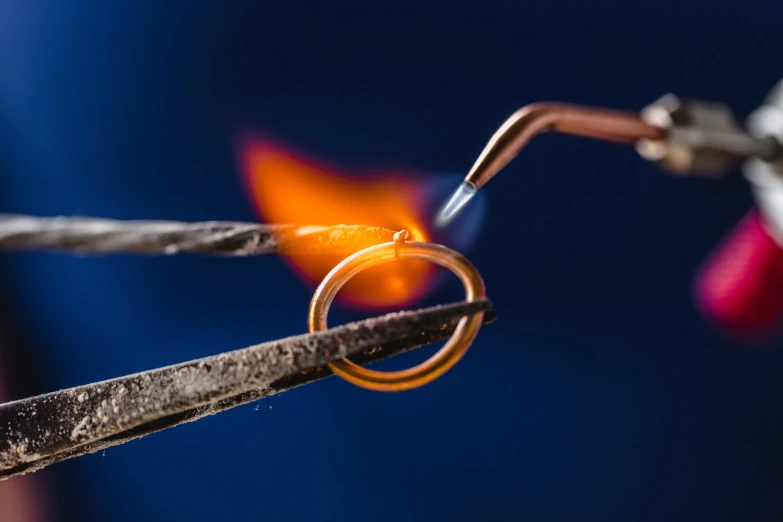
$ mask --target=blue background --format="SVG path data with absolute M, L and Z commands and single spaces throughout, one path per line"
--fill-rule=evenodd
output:
M 702 322 L 690 301 L 691 278 L 704 256 L 753 203 L 742 177 L 718 181 L 673 178 L 638 158 L 631 148 L 559 136 L 543 136 L 486 189 L 486 220 L 469 256 L 483 273 L 501 320 L 485 330 L 463 363 L 431 386 L 404 394 L 373 394 L 333 379 L 171 430 L 47 469 L 58 519 L 93 521 L 185 520 L 326 520 L 747 521 L 783 519 L 783 390 L 781 345 L 751 350 L 732 344 Z M 587 7 L 564 2 L 476 7 L 401 5 L 382 9 L 364 1 L 333 9 L 254 2 L 0 1 L 0 207 L 5 212 L 183 220 L 258 220 L 241 178 L 233 141 L 237 127 L 256 124 L 305 152 L 342 165 L 395 165 L 435 173 L 464 173 L 496 127 L 516 108 L 542 98 L 636 110 L 667 92 L 727 102 L 744 118 L 783 75 L 783 3 L 751 0 L 732 5 L 668 0 L 651 5 L 599 2 Z M 35 361 L 33 373 L 15 372 L 18 396 L 114 377 L 303 331 L 311 289 L 279 259 L 140 258 L 132 257 L 81 258 L 44 254 L 3 254 L 5 317 L 25 334 L 16 358 Z M 431 300 L 444 302 L 459 290 L 446 287 Z

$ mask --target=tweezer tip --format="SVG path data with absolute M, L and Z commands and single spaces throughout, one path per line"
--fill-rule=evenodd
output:
M 449 224 L 464 207 L 474 196 L 477 190 L 475 186 L 469 182 L 462 182 L 448 201 L 440 211 L 435 220 L 436 227 L 442 228 Z

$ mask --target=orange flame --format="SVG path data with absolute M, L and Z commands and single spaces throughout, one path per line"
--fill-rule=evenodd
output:
M 266 141 L 245 141 L 242 153 L 249 186 L 263 218 L 267 223 L 293 223 L 322 225 L 359 224 L 386 227 L 394 230 L 407 229 L 415 241 L 427 240 L 416 189 L 412 181 L 401 176 L 389 176 L 369 178 L 352 177 L 328 171 L 310 162 Z M 341 295 L 348 301 L 362 306 L 383 307 L 408 304 L 423 293 L 431 268 L 428 264 L 416 261 L 407 261 L 375 267 L 357 276 L 343 288 Z M 288 256 L 293 265 L 311 281 L 319 281 L 342 259 L 329 256 Z

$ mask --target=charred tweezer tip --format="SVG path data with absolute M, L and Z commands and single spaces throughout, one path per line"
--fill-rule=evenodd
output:
M 0 479 L 34 471 L 59 461 L 104 449 L 154 432 L 278 393 L 332 375 L 326 364 L 350 356 L 358 363 L 372 362 L 447 338 L 462 317 L 484 312 L 484 322 L 495 320 L 488 300 L 478 300 L 391 314 L 352 323 L 312 334 L 300 335 L 150 371 L 21 400 L 0 405 Z

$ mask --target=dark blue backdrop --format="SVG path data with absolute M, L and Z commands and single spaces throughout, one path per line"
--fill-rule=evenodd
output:
M 689 298 L 690 280 L 702 257 L 753 202 L 743 181 L 676 180 L 637 158 L 631 148 L 545 135 L 488 187 L 486 222 L 470 257 L 482 271 L 502 320 L 484 331 L 464 362 L 435 384 L 404 394 L 375 394 L 333 379 L 286 394 L 57 466 L 46 472 L 58 490 L 55 507 L 62 520 L 110 521 L 167 520 L 323 520 L 750 521 L 783 519 L 783 391 L 781 346 L 749 351 L 724 340 L 700 321 Z M 525 103 L 545 99 L 637 109 L 666 92 L 727 101 L 744 117 L 783 75 L 782 4 L 750 0 L 731 6 L 673 0 L 643 7 L 603 2 L 590 8 L 561 2 L 510 7 L 405 6 L 381 9 L 363 1 L 338 9 L 245 2 L 14 2 L 0 1 L 0 208 L 5 212 L 91 215 L 118 218 L 258 219 L 242 184 L 232 139 L 237 125 L 256 124 L 303 150 L 337 163 L 411 166 L 428 173 L 464 173 L 500 121 Z M 38 363 L 38 393 L 126 374 L 302 331 L 311 290 L 280 259 L 135 258 L 13 254 L 1 258 L 12 318 L 27 334 L 25 347 Z M 272 306 L 268 295 L 286 296 Z

